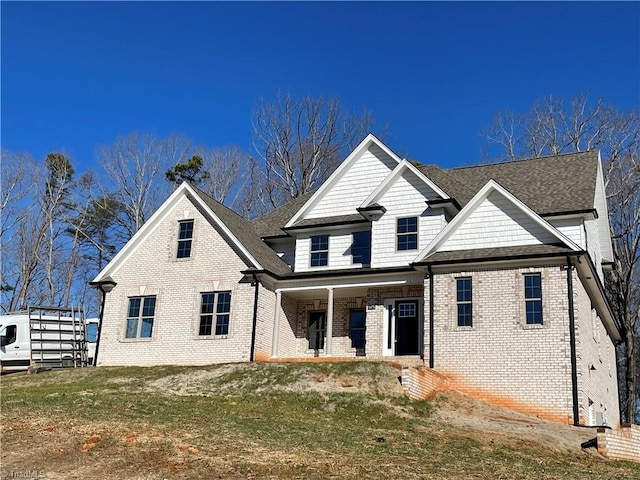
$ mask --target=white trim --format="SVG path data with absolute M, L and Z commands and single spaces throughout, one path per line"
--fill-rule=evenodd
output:
M 404 174 L 407 170 L 413 173 L 421 181 L 443 199 L 449 199 L 450 197 L 443 191 L 440 188 L 408 161 L 403 159 L 399 164 L 376 188 L 362 204 L 359 208 L 365 208 L 377 202 L 398 178 Z
M 231 232 L 227 227 L 191 187 L 188 183 L 183 182 L 168 198 L 144 224 L 106 266 L 102 270 L 95 278 L 92 282 L 100 282 L 104 277 L 114 275 L 124 263 L 153 232 L 162 222 L 180 200 L 190 194 L 197 204 L 201 206 L 204 210 L 221 230 L 228 236 L 231 241 L 254 266 L 259 269 L 264 269 Z
M 302 217 L 317 204 L 320 200 L 337 182 L 357 159 L 373 145 L 375 145 L 381 149 L 389 156 L 399 164 L 402 160 L 376 137 L 372 134 L 368 134 L 366 138 L 357 146 L 332 174 L 320 187 L 312 196 L 296 213 L 283 228 L 288 228 L 294 225 Z
M 582 251 L 582 249 L 543 218 L 537 214 L 522 202 L 491 178 L 483 187 L 438 235 L 420 252 L 414 260 L 414 262 L 418 262 L 430 254 L 438 250 L 447 239 L 455 232 L 492 192 L 498 192 L 530 218 L 538 225 L 566 245 L 573 251 Z
M 401 285 L 408 284 L 409 280 L 392 280 L 390 281 L 368 282 L 349 284 L 327 285 L 322 285 L 322 284 L 300 287 L 282 287 L 275 289 L 276 293 L 280 292 L 284 293 L 289 292 L 303 291 L 336 289 L 347 288 L 376 287 L 382 286 Z

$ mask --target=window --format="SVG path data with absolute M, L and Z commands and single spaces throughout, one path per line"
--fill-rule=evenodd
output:
M 366 341 L 365 337 L 366 331 L 366 313 L 365 309 L 352 309 L 350 312 L 350 325 L 349 323 L 351 343 L 352 348 L 360 349 L 364 349 Z
M 328 235 L 319 235 L 317 236 L 311 236 L 311 267 L 320 266 L 328 266 Z
M 525 301 L 526 324 L 542 324 L 542 304 L 541 281 L 541 276 L 540 272 L 535 274 L 528 274 L 524 275 Z
M 472 327 L 472 278 L 456 278 L 457 300 L 457 320 L 458 326 Z
M 412 302 L 408 303 L 398 303 L 398 310 L 397 314 L 398 318 L 411 318 L 416 317 L 416 303 Z
M 414 250 L 418 248 L 417 235 L 417 217 L 411 217 L 407 218 L 401 218 L 397 219 L 397 250 Z
M 309 312 L 308 336 L 309 349 L 319 350 L 324 348 L 324 344 L 326 325 L 326 313 L 323 311 Z
M 8 325 L 4 330 L 0 336 L 0 346 L 10 345 L 16 342 L 17 336 L 17 325 Z
M 209 292 L 202 293 L 201 312 L 200 316 L 199 333 L 200 336 L 210 336 L 214 331 L 214 317 L 215 319 L 215 335 L 228 335 L 230 312 L 231 292 Z
M 370 265 L 371 249 L 371 231 L 353 232 L 353 241 L 351 249 L 352 259 L 352 263 L 357 264 Z
M 193 234 L 193 227 L 194 223 L 193 220 L 188 220 L 184 221 L 179 221 L 179 232 L 178 241 L 177 258 L 189 258 L 191 253 L 192 242 Z
M 155 312 L 156 296 L 148 296 L 146 297 L 135 297 L 129 298 L 129 303 L 127 319 L 126 338 L 151 338 Z

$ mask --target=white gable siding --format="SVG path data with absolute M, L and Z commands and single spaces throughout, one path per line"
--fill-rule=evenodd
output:
M 397 162 L 377 147 L 373 147 L 364 153 L 324 195 L 320 200 L 303 218 L 318 218 L 341 215 L 356 214 L 356 210 L 371 193 L 397 165 Z
M 563 234 L 571 240 L 577 245 L 586 250 L 586 241 L 583 220 L 579 218 L 571 218 L 569 219 L 549 219 L 548 222 L 556 228 Z
M 246 265 L 220 234 L 187 198 L 182 198 L 166 215 L 112 276 L 117 285 L 107 296 L 105 306 L 98 359 L 98 365 L 142 365 L 181 364 L 188 365 L 249 360 L 251 340 L 254 289 L 249 282 L 241 282 Z M 231 291 L 231 309 L 228 335 L 221 337 L 199 337 L 198 333 L 201 292 Z M 156 305 L 151 339 L 125 339 L 128 297 L 156 295 Z M 194 219 L 194 234 L 191 257 L 186 259 L 176 259 L 178 220 Z
M 443 209 L 434 209 L 427 206 L 424 200 L 440 198 L 439 196 L 411 173 L 406 173 L 395 182 L 380 199 L 379 203 L 385 207 L 387 211 L 380 219 L 372 223 L 372 253 L 371 266 L 376 268 L 407 265 L 415 259 L 417 255 L 445 226 L 444 213 Z M 396 232 L 397 218 L 418 216 L 418 250 L 399 251 L 396 248 Z
M 538 225 L 515 205 L 498 192 L 492 192 L 443 244 L 439 250 L 444 251 L 511 246 L 553 243 L 559 241 L 555 237 Z
M 339 229 L 334 229 L 324 232 L 302 233 L 298 236 L 296 241 L 295 262 L 295 271 L 298 272 L 322 270 L 335 269 L 356 268 L 362 266 L 359 264 L 353 264 L 351 255 L 352 235 L 353 232 L 367 230 L 366 227 L 360 226 L 358 227 Z M 310 247 L 311 243 L 310 236 L 328 233 L 329 237 L 329 255 L 328 266 L 324 267 L 310 267 Z
M 604 181 L 602 175 L 602 165 L 599 163 L 598 172 L 598 178 L 596 181 L 596 187 L 594 203 L 594 207 L 597 211 L 599 217 L 594 222 L 597 227 L 597 234 L 599 238 L 598 242 L 601 249 L 601 253 L 600 257 L 605 261 L 613 261 L 613 254 L 609 220 L 604 187 Z M 592 241 L 588 233 L 587 241 L 590 245 Z
M 600 280 L 604 282 L 604 278 L 602 270 L 602 263 L 603 259 L 599 233 L 599 219 L 585 221 L 586 241 L 586 248 L 597 270 Z

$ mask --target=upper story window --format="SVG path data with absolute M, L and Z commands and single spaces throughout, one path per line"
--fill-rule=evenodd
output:
M 177 258 L 189 258 L 191 254 L 192 241 L 193 237 L 193 229 L 194 221 L 192 220 L 179 221 L 178 249 L 177 247 Z
M 231 300 L 231 292 L 226 291 L 224 292 L 210 292 L 202 293 L 201 310 L 199 329 L 199 336 L 211 336 L 215 331 L 215 335 L 228 335 L 229 327 L 230 310 Z
M 353 232 L 353 241 L 351 249 L 352 259 L 352 263 L 356 264 L 369 265 L 371 256 L 371 231 Z
M 317 236 L 311 236 L 311 256 L 310 263 L 311 267 L 322 266 L 328 266 L 328 251 L 329 235 L 319 235 Z
M 457 303 L 457 322 L 458 326 L 465 326 L 472 327 L 472 279 L 467 277 L 468 278 L 457 278 L 456 281 Z
M 526 324 L 543 324 L 542 311 L 541 273 L 536 273 L 534 274 L 524 274 L 524 280 L 525 306 Z
M 128 308 L 126 332 L 125 338 L 150 338 L 152 334 L 155 312 L 156 296 L 147 296 L 145 297 L 133 297 L 129 298 L 129 304 Z
M 418 241 L 417 237 L 418 225 L 418 221 L 417 217 L 410 217 L 406 218 L 397 218 L 397 250 L 414 250 L 418 248 Z

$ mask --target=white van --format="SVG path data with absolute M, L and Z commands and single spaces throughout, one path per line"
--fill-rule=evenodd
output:
M 88 362 L 85 321 L 83 312 L 79 309 L 50 307 L 30 307 L 25 311 L 17 312 L 0 315 L 0 372 L 5 372 L 54 368 L 88 366 Z

